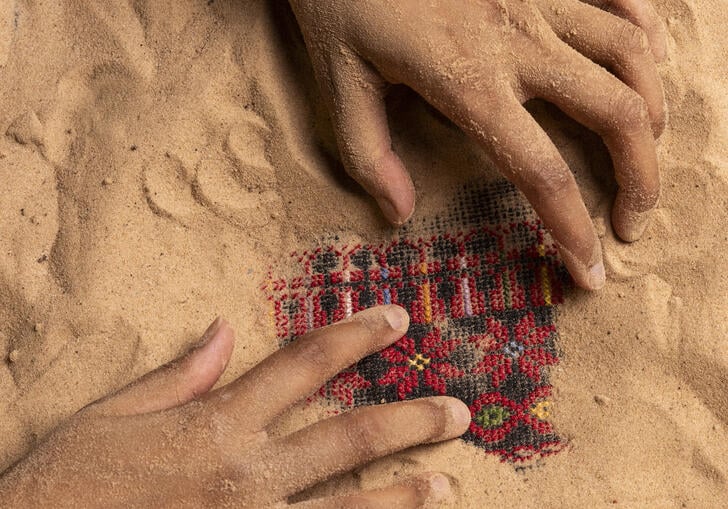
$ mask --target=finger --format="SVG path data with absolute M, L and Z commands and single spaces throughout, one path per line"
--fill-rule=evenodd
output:
M 577 284 L 587 290 L 599 290 L 605 285 L 606 279 L 600 242 L 573 175 L 568 166 L 548 136 L 530 114 L 513 96 L 510 101 L 503 104 L 504 109 L 497 118 L 498 123 L 492 126 L 490 140 L 490 151 L 493 162 L 525 195 L 557 244 L 564 263 Z
M 590 59 L 610 69 L 613 73 L 644 98 L 650 114 L 654 136 L 658 137 L 664 130 L 666 119 L 665 99 L 661 79 L 644 30 L 635 24 L 585 4 L 577 0 L 541 0 L 542 11 L 556 33 L 563 41 Z M 558 6 L 564 6 L 565 15 L 559 14 Z
M 606 71 L 567 46 L 559 43 L 563 47 L 554 49 L 553 59 L 546 62 L 533 62 L 533 69 L 523 72 L 525 85 L 533 95 L 554 103 L 571 117 L 601 135 L 611 155 L 619 188 L 612 213 L 612 223 L 617 234 L 625 241 L 636 241 L 646 228 L 650 213 L 657 203 L 659 196 L 659 174 L 655 145 L 647 107 L 642 97 Z
M 448 499 L 452 493 L 448 479 L 441 474 L 426 474 L 413 479 L 406 483 L 378 490 L 365 491 L 355 494 L 311 500 L 292 505 L 293 509 L 325 509 L 336 508 L 359 509 L 410 509 L 419 508 L 429 504 L 442 502 Z
M 392 148 L 384 98 L 385 82 L 374 69 L 351 51 L 342 49 L 335 61 L 327 64 L 314 62 L 328 104 L 344 167 L 351 176 L 364 187 L 366 191 L 376 199 L 383 213 L 389 221 L 396 225 L 404 224 L 414 212 L 415 195 L 414 186 L 407 170 Z
M 658 62 L 663 62 L 667 57 L 668 49 L 667 36 L 667 30 L 664 23 L 655 8 L 652 2 L 643 0 L 583 0 L 587 3 L 628 20 L 643 29 L 647 35 L 650 45 L 652 54 Z
M 499 170 L 521 190 L 532 205 L 558 245 L 565 264 L 577 284 L 585 289 L 596 290 L 605 285 L 605 274 L 600 243 L 572 173 L 558 151 L 545 132 L 519 102 L 512 91 L 500 92 L 487 100 L 476 90 L 469 92 L 461 91 L 442 91 L 442 95 L 427 98 L 481 144 Z M 451 96 L 443 99 L 446 93 Z
M 147 374 L 118 392 L 87 407 L 84 411 L 108 415 L 134 415 L 162 410 L 182 405 L 207 392 L 212 388 L 224 371 L 233 349 L 234 341 L 234 333 L 229 324 L 219 317 L 209 327 L 202 337 L 198 345 L 185 355 Z
M 458 399 L 447 397 L 433 397 L 369 407 L 364 407 L 317 423 L 272 443 L 271 448 L 260 461 L 258 468 L 266 472 L 277 472 L 276 486 L 270 486 L 275 497 L 284 497 L 313 485 L 334 475 L 345 472 L 378 458 L 421 444 L 438 442 L 458 437 L 467 430 L 472 417 L 467 406 Z
M 220 412 L 232 420 L 243 429 L 259 430 L 269 424 L 271 420 L 296 402 L 312 394 L 327 380 L 366 355 L 376 352 L 400 338 L 408 328 L 409 318 L 405 310 L 397 306 L 381 306 L 357 313 L 350 319 L 312 332 L 270 356 L 233 383 L 211 394 L 208 401 L 218 407 Z

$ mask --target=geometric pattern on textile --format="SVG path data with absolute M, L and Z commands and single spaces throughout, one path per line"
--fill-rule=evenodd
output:
M 321 327 L 378 304 L 397 304 L 409 311 L 411 323 L 406 335 L 389 347 L 356 363 L 322 387 L 314 398 L 323 399 L 340 411 L 354 407 L 436 395 L 451 395 L 464 401 L 471 408 L 472 420 L 464 440 L 507 461 L 523 464 L 560 451 L 564 444 L 549 420 L 554 404 L 547 369 L 559 362 L 554 306 L 562 301 L 568 278 L 555 247 L 539 221 L 512 185 L 504 182 L 486 187 L 465 187 L 457 195 L 447 217 L 435 219 L 427 226 L 400 231 L 398 238 L 379 244 L 339 245 L 335 242 L 292 255 L 296 273 L 270 279 L 265 287 L 272 303 L 277 337 L 282 346 L 313 329 Z

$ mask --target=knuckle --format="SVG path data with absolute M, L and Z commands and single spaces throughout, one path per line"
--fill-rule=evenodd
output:
M 544 169 L 538 171 L 534 171 L 522 176 L 524 190 L 526 195 L 533 198 L 555 200 L 561 199 L 570 192 L 573 184 L 573 179 L 567 168 L 564 168 L 564 163 L 560 161 L 554 161 L 545 164 Z
M 616 32 L 617 36 L 616 41 L 618 51 L 627 56 L 640 56 L 650 53 L 650 48 L 648 36 L 642 28 L 627 21 L 620 21 L 620 29 Z
M 539 172 L 540 177 L 538 181 L 543 194 L 558 200 L 568 193 L 570 186 L 571 179 L 569 178 L 569 174 L 563 171 L 553 170 Z
M 345 438 L 348 447 L 353 451 L 356 456 L 362 460 L 366 460 L 376 457 L 380 451 L 379 442 L 381 437 L 384 436 L 385 430 L 379 420 L 368 412 L 361 412 L 356 414 L 352 414 L 344 424 Z
M 321 371 L 332 365 L 334 360 L 331 352 L 326 348 L 320 335 L 316 335 L 307 338 L 299 343 L 295 353 L 299 363 L 305 371 L 312 371 L 316 372 Z
M 625 87 L 621 93 L 615 94 L 612 100 L 611 109 L 615 128 L 627 129 L 629 132 L 633 132 L 644 129 L 651 129 L 649 111 L 645 100 L 637 93 L 632 90 Z
M 237 498 L 242 487 L 255 486 L 258 477 L 256 472 L 247 464 L 243 464 L 235 467 L 229 466 L 218 465 L 214 467 L 212 474 L 207 482 L 207 489 L 199 490 L 198 495 L 202 503 L 201 507 L 229 507 L 234 505 Z

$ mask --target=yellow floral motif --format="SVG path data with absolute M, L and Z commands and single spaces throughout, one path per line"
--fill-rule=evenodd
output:
M 421 353 L 417 353 L 414 358 L 409 359 L 408 361 L 411 366 L 420 371 L 423 371 L 430 362 L 430 358 L 424 357 Z
M 530 408 L 530 412 L 534 415 L 541 420 L 545 420 L 549 418 L 552 412 L 553 404 L 551 401 L 540 401 L 534 405 Z

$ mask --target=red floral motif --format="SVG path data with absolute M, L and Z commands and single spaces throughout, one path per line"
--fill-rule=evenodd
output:
M 460 344 L 460 340 L 443 340 L 440 335 L 440 329 L 435 328 L 418 342 L 411 338 L 406 336 L 381 352 L 380 356 L 392 365 L 389 370 L 376 382 L 381 385 L 389 385 L 396 384 L 398 398 L 403 401 L 422 382 L 438 394 L 446 394 L 446 378 L 450 378 L 463 376 L 464 372 L 448 361 L 453 350 Z
M 517 359 L 519 370 L 536 382 L 540 382 L 542 366 L 557 364 L 559 359 L 541 347 L 551 334 L 555 334 L 556 330 L 554 325 L 548 325 L 536 326 L 534 313 L 528 312 L 513 328 L 514 341 L 509 341 L 509 328 L 493 317 L 488 317 L 486 321 L 487 334 L 473 336 L 468 339 L 486 354 L 474 369 L 474 373 L 491 375 L 492 386 L 497 388 L 513 371 L 513 359 Z
M 345 371 L 340 373 L 328 383 L 322 386 L 318 392 L 319 396 L 324 397 L 328 396 L 337 400 L 342 403 L 347 407 L 353 406 L 354 402 L 354 391 L 357 390 L 367 389 L 371 387 L 371 383 L 355 371 Z
M 535 325 L 534 313 L 528 312 L 514 328 L 515 337 L 517 342 L 524 345 L 524 350 L 518 359 L 519 369 L 536 382 L 540 382 L 541 374 L 541 369 L 545 366 L 558 364 L 558 358 L 546 350 L 541 347 L 549 336 L 556 333 L 556 329 L 553 324 L 538 326 Z
M 509 329 L 493 317 L 486 318 L 487 334 L 471 336 L 469 340 L 485 353 L 484 357 L 473 370 L 474 373 L 491 375 L 492 385 L 497 388 L 512 372 L 512 367 L 511 358 L 507 356 L 503 350 L 504 346 L 508 343 L 509 335 Z

